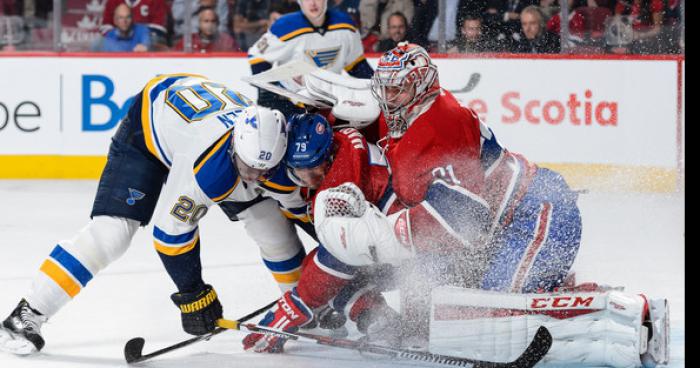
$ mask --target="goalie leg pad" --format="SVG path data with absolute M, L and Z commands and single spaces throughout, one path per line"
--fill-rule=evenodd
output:
M 574 365 L 586 366 L 641 367 L 643 355 L 649 352 L 649 324 L 643 323 L 648 319 L 646 299 L 642 296 L 616 291 L 585 293 L 559 293 L 513 294 L 449 287 L 444 287 L 434 290 L 432 297 L 430 336 L 430 352 L 448 354 L 486 360 L 507 361 L 514 359 L 523 351 L 539 326 L 547 326 L 553 337 L 553 346 L 542 362 L 547 365 L 556 366 Z M 659 333 L 661 339 L 668 339 L 668 332 L 654 328 L 653 334 Z M 665 301 L 652 301 L 652 305 L 665 305 Z M 664 357 L 655 362 L 665 362 Z

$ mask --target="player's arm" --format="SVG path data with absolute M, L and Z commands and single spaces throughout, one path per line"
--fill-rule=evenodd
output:
M 345 71 L 354 77 L 368 79 L 372 77 L 374 73 L 374 71 L 368 62 L 365 57 L 359 31 L 354 31 L 351 36 L 352 40 L 348 46 L 349 50 L 347 59 L 348 63 L 344 67 Z
M 207 213 L 208 209 L 214 202 L 202 192 L 193 178 L 191 165 L 183 164 L 176 157 L 161 197 L 164 202 L 159 215 L 155 220 L 153 233 L 154 245 L 163 264 L 177 288 L 177 292 L 171 295 L 171 299 L 180 310 L 183 329 L 190 334 L 201 335 L 211 331 L 216 327 L 215 321 L 223 316 L 222 307 L 212 286 L 205 283 L 202 277 L 200 254 L 199 220 Z
M 272 25 L 268 31 L 249 48 L 248 53 L 248 60 L 253 74 L 257 74 L 264 71 L 272 68 L 275 63 L 287 61 L 291 57 L 293 50 L 293 46 L 289 41 L 293 39 L 289 37 L 292 32 L 285 35 L 285 24 L 279 24 L 279 20 Z

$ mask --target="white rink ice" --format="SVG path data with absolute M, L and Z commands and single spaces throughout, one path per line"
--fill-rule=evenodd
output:
M 168 297 L 175 290 L 153 248 L 150 226 L 139 231 L 127 253 L 100 274 L 42 329 L 47 345 L 40 355 L 26 358 L 0 354 L 0 368 L 69 367 L 125 367 L 122 350 L 125 341 L 139 335 L 146 339 L 145 354 L 191 337 L 181 331 L 178 311 Z M 653 298 L 669 298 L 671 321 L 671 367 L 685 367 L 685 276 L 685 208 L 683 194 L 644 194 L 588 193 L 581 196 L 579 201 L 584 221 L 582 246 L 574 266 L 578 280 L 625 286 L 627 291 L 642 292 Z M 31 278 L 57 241 L 70 237 L 87 222 L 96 187 L 96 181 L 0 181 L 0 198 L 4 206 L 0 218 L 0 234 L 2 249 L 0 256 L 0 315 L 3 320 L 29 287 Z M 257 248 L 243 232 L 242 224 L 229 222 L 219 209 L 211 211 L 201 222 L 202 256 L 205 280 L 215 286 L 223 303 L 225 316 L 235 319 L 275 299 L 279 292 L 272 278 L 259 259 Z M 318 345 L 290 342 L 284 355 L 271 356 L 243 352 L 240 343 L 243 332 L 225 332 L 206 342 L 199 343 L 140 365 L 146 367 L 262 367 L 317 368 L 432 366 L 414 362 L 388 360 Z M 313 245 L 309 238 L 304 237 L 308 250 Z

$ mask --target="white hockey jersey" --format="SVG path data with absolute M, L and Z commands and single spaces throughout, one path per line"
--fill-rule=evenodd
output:
M 164 75 L 153 79 L 146 86 L 141 95 L 141 123 L 148 151 L 171 170 L 159 200 L 159 209 L 154 219 L 154 240 L 156 249 L 161 253 L 172 256 L 185 253 L 197 246 L 199 239 L 198 221 L 207 213 L 209 206 L 227 201 L 248 202 L 261 195 L 277 199 L 287 216 L 304 220 L 306 204 L 299 194 L 299 189 L 287 177 L 284 169 L 278 170 L 272 178 L 265 182 L 249 184 L 242 181 L 231 158 L 235 116 L 252 103 L 250 99 L 202 76 L 188 75 Z
M 274 65 L 282 65 L 290 61 L 303 59 L 319 67 L 324 68 L 336 73 L 340 73 L 344 70 L 350 72 L 365 59 L 360 36 L 349 15 L 337 10 L 331 9 L 326 14 L 326 22 L 320 27 L 316 28 L 308 20 L 301 11 L 286 14 L 273 23 L 269 30 L 248 50 L 249 61 L 255 74 Z

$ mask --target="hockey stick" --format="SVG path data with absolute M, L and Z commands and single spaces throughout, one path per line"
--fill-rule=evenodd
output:
M 204 340 L 208 340 L 212 337 L 227 330 L 227 328 L 218 327 L 210 333 L 192 338 L 145 355 L 143 355 L 143 348 L 145 344 L 145 339 L 141 337 L 133 338 L 126 343 L 124 349 L 124 355 L 127 363 L 129 364 L 138 363 L 161 355 Z M 228 321 L 231 322 L 242 323 L 260 314 L 273 306 L 278 301 L 276 300 L 254 311 L 235 321 Z
M 454 93 L 466 93 L 470 92 L 476 87 L 479 82 L 481 77 L 480 73 L 472 73 L 469 80 L 466 85 L 466 86 L 461 89 L 457 90 L 449 90 L 449 92 Z
M 461 367 L 486 368 L 531 368 L 541 360 L 549 350 L 552 344 L 552 336 L 544 326 L 539 327 L 533 339 L 526 349 L 516 360 L 509 362 L 494 362 L 415 351 L 371 344 L 353 340 L 330 337 L 301 332 L 294 333 L 249 323 L 245 324 L 238 321 L 219 320 L 220 327 L 238 330 L 244 329 L 250 332 L 280 337 L 292 340 L 309 342 L 328 346 L 386 355 L 393 357 Z

